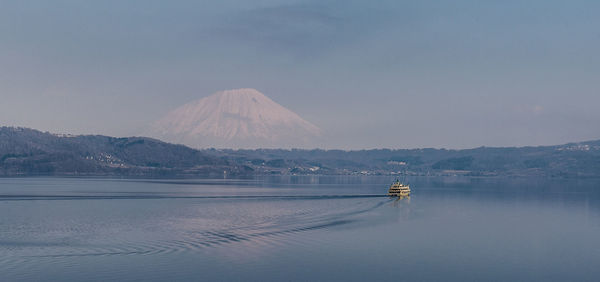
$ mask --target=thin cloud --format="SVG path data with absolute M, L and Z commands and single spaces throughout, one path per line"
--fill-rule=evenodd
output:
M 339 2 L 334 3 L 290 4 L 248 10 L 235 14 L 231 19 L 223 22 L 212 30 L 213 35 L 222 38 L 253 46 L 268 52 L 276 51 L 297 57 L 316 56 L 326 53 L 334 49 L 354 42 L 374 29 L 381 19 L 370 19 L 369 8 L 362 7 L 360 8 Z

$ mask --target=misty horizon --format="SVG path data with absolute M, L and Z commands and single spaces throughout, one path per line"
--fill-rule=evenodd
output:
M 59 137 L 67 137 L 103 136 L 110 138 L 132 139 L 139 138 L 147 138 L 174 145 L 182 145 L 199 151 L 216 149 L 217 150 L 249 151 L 272 150 L 276 150 L 291 151 L 295 150 L 308 151 L 316 150 L 329 151 L 341 151 L 350 152 L 376 150 L 391 150 L 395 151 L 410 150 L 421 150 L 432 149 L 437 150 L 460 151 L 485 148 L 490 149 L 530 148 L 557 147 L 563 147 L 568 145 L 583 146 L 582 144 L 599 142 L 600 139 L 581 140 L 556 144 L 546 144 L 515 146 L 483 146 L 459 148 L 443 147 L 383 147 L 363 148 L 353 149 L 337 148 L 315 147 L 308 146 L 300 147 L 289 146 L 285 147 L 262 147 L 258 146 L 254 147 L 208 146 L 201 147 L 188 145 L 182 142 L 174 142 L 147 135 L 115 136 L 99 134 L 74 134 L 66 132 L 58 132 L 46 131 L 28 127 L 18 126 L 0 126 L 0 128 L 19 129 L 33 130 L 53 135 Z M 578 148 L 578 150 L 585 150 L 585 148 Z
M 250 3 L 233 1 L 201 4 L 192 1 L 162 2 L 105 2 L 78 4 L 66 1 L 3 2 L 0 11 L 0 63 L 0 125 L 26 127 L 52 132 L 72 134 L 99 134 L 118 137 L 143 136 L 152 123 L 182 105 L 227 89 L 254 88 L 327 133 L 316 147 L 330 149 L 409 148 L 465 148 L 552 145 L 600 139 L 597 86 L 600 34 L 594 28 L 600 21 L 595 15 L 597 3 L 546 1 L 509 1 L 502 4 L 461 1 L 451 4 L 432 2 L 407 3 L 394 1 L 367 3 L 356 1 L 269 1 Z

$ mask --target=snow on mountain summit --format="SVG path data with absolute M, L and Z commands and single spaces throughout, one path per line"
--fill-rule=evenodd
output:
M 186 104 L 172 111 L 153 124 L 152 136 L 171 142 L 181 143 L 198 148 L 214 147 L 219 148 L 229 147 L 234 148 L 275 148 L 306 147 L 316 137 L 320 136 L 321 130 L 295 113 L 273 101 L 262 93 L 254 89 L 246 88 L 216 92 L 212 95 Z

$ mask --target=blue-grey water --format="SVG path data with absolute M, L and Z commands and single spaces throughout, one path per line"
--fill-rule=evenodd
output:
M 0 178 L 0 281 L 113 281 L 117 280 L 172 281 L 523 281 L 599 281 L 600 275 L 600 182 L 596 180 L 437 178 L 410 178 L 413 193 L 410 198 L 397 200 L 382 196 L 393 179 L 386 177 L 274 177 L 248 180 L 125 180 L 58 178 Z

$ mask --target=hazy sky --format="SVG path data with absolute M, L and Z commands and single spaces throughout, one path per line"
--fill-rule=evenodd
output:
M 347 1 L 166 1 L 0 0 L 0 125 L 14 125 L 64 133 L 94 133 L 121 136 L 140 135 L 149 124 L 177 106 L 220 90 L 246 87 L 255 88 L 323 129 L 328 135 L 326 148 L 425 147 L 463 148 L 467 147 L 554 144 L 600 138 L 600 1 L 506 1 Z

